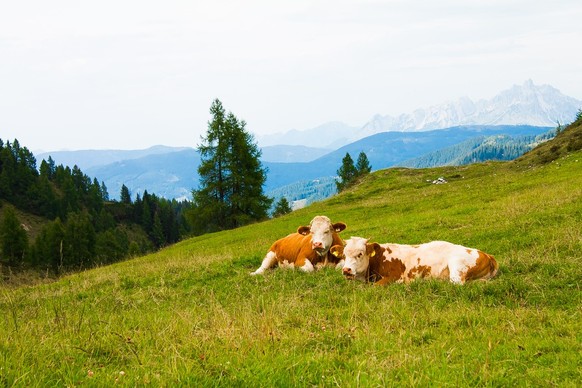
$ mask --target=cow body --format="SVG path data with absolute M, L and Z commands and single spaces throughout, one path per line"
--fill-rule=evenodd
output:
M 311 222 L 309 226 L 300 226 L 296 232 L 278 240 L 271 246 L 260 267 L 255 271 L 250 274 L 253 275 L 262 274 L 268 269 L 278 265 L 282 267 L 298 268 L 303 271 L 308 272 L 314 271 L 317 267 L 327 265 L 343 265 L 337 257 L 330 254 L 329 250 L 332 245 L 343 246 L 343 241 L 338 233 L 347 228 L 343 222 L 332 224 L 329 218 L 325 216 L 316 216 Z
M 494 277 L 498 270 L 498 265 L 494 257 L 479 250 L 458 245 L 443 241 L 435 241 L 418 245 L 387 244 L 369 243 L 367 239 L 353 237 L 346 241 L 345 247 L 332 247 L 331 251 L 334 255 L 345 258 L 343 272 L 346 277 L 375 282 L 381 284 L 393 282 L 406 282 L 419 278 L 434 278 L 447 279 L 454 283 L 463 284 L 468 280 L 487 279 Z

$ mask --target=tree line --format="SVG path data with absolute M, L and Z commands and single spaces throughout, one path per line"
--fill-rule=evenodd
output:
M 0 263 L 14 268 L 27 267 L 47 269 L 59 273 L 65 270 L 89 268 L 96 265 L 112 263 L 132 255 L 142 254 L 178 241 L 190 232 L 185 214 L 190 206 L 187 202 L 171 201 L 146 192 L 132 201 L 126 186 L 122 186 L 122 202 L 110 201 L 105 184 L 87 176 L 77 166 L 71 167 L 55 164 L 51 157 L 42 161 L 38 170 L 34 155 L 16 140 L 3 142 L 0 138 L 0 203 L 3 209 L 0 224 Z M 32 226 L 20 223 L 17 212 L 25 212 L 45 220 L 33 240 L 29 241 L 27 230 Z
M 127 186 L 122 186 L 119 201 L 110 199 L 105 184 L 87 176 L 77 167 L 57 166 L 50 156 L 37 167 L 35 156 L 17 141 L 0 141 L 0 263 L 15 269 L 26 267 L 49 270 L 56 274 L 70 270 L 78 270 L 115 262 L 131 256 L 142 254 L 176 242 L 189 235 L 196 235 L 235 228 L 290 212 L 292 207 L 283 195 L 272 209 L 273 201 L 263 191 L 267 171 L 260 162 L 261 151 L 253 137 L 246 129 L 246 123 L 224 108 L 217 98 L 210 107 L 212 119 L 197 149 L 201 156 L 201 163 L 198 169 L 200 184 L 198 189 L 192 191 L 192 201 L 168 200 L 146 192 L 133 198 Z M 361 152 L 356 165 L 347 153 L 338 172 L 337 190 L 340 191 L 355 183 L 359 177 L 370 172 L 371 168 L 365 154 Z M 29 239 L 30 231 L 19 219 L 23 213 L 34 215 L 42 219 L 33 239 Z

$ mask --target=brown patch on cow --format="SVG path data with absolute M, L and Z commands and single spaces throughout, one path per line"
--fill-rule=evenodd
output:
M 388 247 L 385 248 L 385 249 L 387 253 L 391 254 L 392 252 L 392 250 Z
M 377 282 L 383 284 L 394 282 L 400 280 L 405 272 L 406 268 L 402 261 L 397 258 L 392 258 L 389 260 L 383 256 L 377 272 L 381 276 L 381 280 Z
M 468 254 L 472 254 L 473 250 L 468 248 L 466 250 Z
M 467 273 L 462 277 L 462 281 L 474 280 L 479 279 L 489 279 L 495 276 L 498 270 L 498 264 L 493 256 L 483 252 L 477 251 L 479 255 L 474 266 L 468 269 Z
M 343 245 L 334 245 L 330 248 L 329 253 L 332 255 L 339 261 L 339 260 L 343 259 Z
M 419 266 L 413 267 L 408 273 L 408 277 L 409 279 L 420 278 L 430 277 L 431 273 L 431 266 L 420 265 Z M 419 261 L 420 263 L 420 258 Z

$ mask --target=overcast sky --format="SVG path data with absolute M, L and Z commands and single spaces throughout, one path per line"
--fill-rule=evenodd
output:
M 137 149 L 159 144 L 195 147 L 206 130 L 212 100 L 219 97 L 226 109 L 247 122 L 247 130 L 260 134 L 312 128 L 332 120 L 355 126 L 363 126 L 374 114 L 395 115 L 466 96 L 476 100 L 489 97 L 531 78 L 535 84 L 550 84 L 565 94 L 582 100 L 582 1 L 460 0 L 423 1 L 415 0 L 348 0 L 238 1 L 58 0 L 14 0 L 0 3 L 0 139 L 17 140 L 31 150 L 92 149 Z

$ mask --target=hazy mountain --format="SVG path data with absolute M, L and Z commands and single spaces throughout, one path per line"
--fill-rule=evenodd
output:
M 146 190 L 159 196 L 169 199 L 192 199 L 191 190 L 198 186 L 199 177 L 197 171 L 200 161 L 199 154 L 193 149 L 185 149 L 181 151 L 171 152 L 160 154 L 152 154 L 139 158 L 115 162 L 107 165 L 93 167 L 82 171 L 89 176 L 105 182 L 111 199 L 116 199 L 120 197 L 121 186 L 125 184 L 129 189 L 134 199 L 136 194 L 141 194 Z
M 262 155 L 261 160 L 267 162 L 278 162 L 282 163 L 303 162 L 308 162 L 316 159 L 330 152 L 329 149 L 300 146 L 286 145 L 276 145 L 274 146 L 270 146 L 262 147 Z
M 284 133 L 280 133 L 265 135 L 256 135 L 255 137 L 261 147 L 276 145 L 300 145 L 317 148 L 325 148 L 329 150 L 337 149 L 339 147 L 348 143 L 358 129 L 359 128 L 350 126 L 341 122 L 333 121 L 308 130 L 298 130 L 294 129 Z
M 188 148 L 182 147 L 171 147 L 159 145 L 145 149 L 139 150 L 88 150 L 66 151 L 55 151 L 39 153 L 35 155 L 39 165 L 41 161 L 51 156 L 57 165 L 61 164 L 72 167 L 76 165 L 83 171 L 96 166 L 107 165 L 116 162 L 141 158 L 150 155 L 160 155 L 168 153 L 186 150 Z
M 534 85 L 533 81 L 529 80 L 521 85 L 515 85 L 509 89 L 501 92 L 490 100 L 481 100 L 474 102 L 466 96 L 455 101 L 416 110 L 410 114 L 403 114 L 397 117 L 377 115 L 358 132 L 357 137 L 363 137 L 386 131 L 422 131 L 464 125 L 527 125 L 556 127 L 558 122 L 562 124 L 570 123 L 575 119 L 577 111 L 582 107 L 582 101 L 566 96 L 556 89 L 549 85 Z
M 429 131 L 409 132 L 383 132 L 359 140 L 349 144 L 310 163 L 305 164 L 303 170 L 315 169 L 322 173 L 318 176 L 334 175 L 341 164 L 342 159 L 348 152 L 355 161 L 360 152 L 365 152 L 374 171 L 396 165 L 401 162 L 460 143 L 471 138 L 483 136 L 483 137 L 503 135 L 516 136 L 535 136 L 547 132 L 552 127 L 516 126 L 505 126 L 461 126 Z
M 515 85 L 492 98 L 474 101 L 467 97 L 462 97 L 457 100 L 419 109 L 396 117 L 378 114 L 360 128 L 354 128 L 338 122 L 302 131 L 293 130 L 268 137 L 258 137 L 259 140 L 268 141 L 263 144 L 289 144 L 333 148 L 337 148 L 378 133 L 391 131 L 406 132 L 423 131 L 469 125 L 527 125 L 547 127 L 556 127 L 557 123 L 566 124 L 574 120 L 577 112 L 582 106 L 582 101 L 565 95 L 550 85 L 536 85 L 529 79 L 521 85 Z M 330 138 L 330 131 L 335 134 L 335 147 L 314 144 L 314 139 Z

